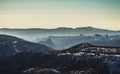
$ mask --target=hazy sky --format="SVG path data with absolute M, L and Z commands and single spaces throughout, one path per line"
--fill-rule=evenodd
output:
M 116 30 L 120 30 L 120 0 L 0 0 L 0 27 L 3 28 L 47 28 L 66 27 L 71 27 L 75 28 L 76 27 L 91 26 L 100 28 Z

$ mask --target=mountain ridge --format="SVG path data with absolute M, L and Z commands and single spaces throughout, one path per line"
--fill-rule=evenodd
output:
M 48 29 L 50 28 L 0 28 L 0 29 L 7 30 L 7 29 L 9 30 L 13 30 L 17 29 L 16 30 L 18 29 L 21 30 L 19 29 L 24 30 L 31 30 L 29 29 L 34 30 L 51 30 L 64 29 L 74 29 L 72 30 L 79 29 L 97 29 L 102 30 L 115 31 L 120 31 L 120 30 L 116 30 L 106 29 L 94 27 L 88 26 L 84 27 L 78 27 L 74 28 L 70 27 L 62 27 L 52 28 Z
M 3 58 L 4 59 L 6 57 L 14 55 L 15 53 L 24 52 L 34 52 L 32 53 L 36 52 L 45 53 L 55 50 L 47 46 L 40 44 L 27 41 L 16 37 L 5 35 L 0 35 L 0 59 Z
M 116 31 L 103 29 L 96 28 L 92 27 L 88 27 L 74 28 L 59 28 L 61 27 L 54 29 L 40 29 L 36 28 L 35 30 L 35 28 L 31 29 L 0 29 L 0 34 L 5 34 L 14 36 L 22 38 L 26 40 L 33 41 L 35 41 L 37 37 L 38 38 L 45 38 L 51 36 L 80 36 L 78 35 L 83 34 L 87 36 L 91 36 L 95 34 L 108 35 L 120 35 L 120 31 Z

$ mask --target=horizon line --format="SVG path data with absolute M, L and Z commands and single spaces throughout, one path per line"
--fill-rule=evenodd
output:
M 120 31 L 120 30 L 116 30 L 108 29 L 100 28 L 89 26 L 86 26 L 82 27 L 74 27 L 76 28 L 70 27 L 62 27 L 50 28 L 43 28 L 37 27 L 39 28 L 35 27 L 31 28 L 33 27 L 28 28 L 30 27 L 26 28 L 17 28 L 19 27 L 13 28 L 10 27 L 6 28 L 1 28 L 0 26 L 0 29 L 44 29 L 48 30 L 59 29 L 63 29 L 61 28 L 65 29 L 63 28 L 69 29 L 73 29 L 86 28 L 92 28 L 105 30 L 116 31 Z

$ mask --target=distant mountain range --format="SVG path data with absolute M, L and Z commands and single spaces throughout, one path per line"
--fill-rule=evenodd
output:
M 36 40 L 38 44 L 39 43 L 43 43 L 43 44 L 53 48 L 56 49 L 64 49 L 69 48 L 80 43 L 85 43 L 86 42 L 94 45 L 103 46 L 117 46 L 115 47 L 120 46 L 120 35 L 104 35 L 96 34 L 92 36 L 86 36 L 82 34 L 83 35 L 77 36 L 51 36 L 45 39 Z M 41 41 L 42 40 L 44 41 Z
M 16 36 L 27 40 L 33 41 L 37 38 L 42 38 L 50 36 L 79 36 L 81 34 L 88 35 L 92 35 L 96 34 L 107 35 L 105 34 L 110 35 L 120 35 L 120 31 L 115 31 L 109 30 L 101 29 L 90 27 L 86 27 L 74 28 L 76 29 L 71 28 L 59 27 L 61 28 L 51 29 L 41 29 L 37 28 L 25 29 L 12 29 L 6 28 L 0 29 L 0 34 L 4 34 Z
M 55 43 L 52 43 L 54 42 L 50 39 L 52 38 L 49 38 L 45 41 L 38 41 L 38 43 L 42 44 L 55 49 L 61 49 L 59 48 L 58 47 Z
M 16 37 L 5 35 L 0 35 L 0 59 L 10 56 L 11 56 L 17 53 L 22 52 L 33 52 L 46 53 L 53 50 L 53 49 L 48 47 L 44 45 L 39 44 L 27 41 L 24 40 Z

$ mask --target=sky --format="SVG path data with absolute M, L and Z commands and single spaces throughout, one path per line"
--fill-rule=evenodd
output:
M 106 29 L 115 30 L 120 30 L 120 0 L 0 0 L 0 28 L 49 28 L 66 27 L 70 27 L 74 28 L 79 27 L 84 27 L 89 26 Z

